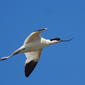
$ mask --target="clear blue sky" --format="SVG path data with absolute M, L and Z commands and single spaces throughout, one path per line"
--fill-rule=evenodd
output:
M 26 78 L 24 75 L 24 70 L 25 56 L 22 54 L 17 55 L 6 61 L 0 62 L 0 85 L 85 85 L 85 7 L 84 2 L 77 0 L 0 0 L 0 57 L 6 56 L 8 55 L 22 45 L 25 38 L 32 32 L 39 29 L 46 27 L 48 28 L 48 31 L 45 32 L 41 35 L 46 38 L 50 38 L 59 37 L 63 39 L 68 39 L 74 37 L 74 39 L 70 42 L 66 43 L 62 43 L 45 48 L 42 53 L 40 60 L 36 68 L 29 78 Z

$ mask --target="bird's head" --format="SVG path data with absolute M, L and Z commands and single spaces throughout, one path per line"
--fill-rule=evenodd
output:
M 54 41 L 55 43 L 64 42 L 68 42 L 72 40 L 72 39 L 65 40 L 58 38 L 52 38 L 54 39 L 50 39 L 50 41 Z

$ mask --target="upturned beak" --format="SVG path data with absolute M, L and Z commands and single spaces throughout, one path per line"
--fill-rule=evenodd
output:
M 66 40 L 60 40 L 60 42 L 68 42 L 73 40 L 74 39 L 70 39 Z

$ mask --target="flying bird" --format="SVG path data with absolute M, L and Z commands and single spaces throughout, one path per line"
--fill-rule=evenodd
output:
M 44 38 L 39 35 L 46 30 L 48 29 L 46 28 L 43 29 L 41 29 L 31 33 L 25 40 L 22 46 L 9 55 L 10 56 L 0 58 L 0 62 L 1 61 L 8 59 L 13 56 L 20 53 L 24 53 L 26 57 L 25 68 L 25 76 L 27 77 L 31 74 L 38 62 L 40 58 L 41 53 L 44 47 L 54 44 L 56 44 L 62 42 L 67 42 L 71 40 L 72 39 L 67 40 L 63 40 L 59 38 L 47 39 Z

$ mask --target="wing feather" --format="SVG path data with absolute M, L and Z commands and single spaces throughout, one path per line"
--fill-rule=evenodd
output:
M 25 39 L 24 44 L 26 44 L 35 40 L 40 39 L 40 33 L 48 29 L 46 28 L 38 30 L 35 32 L 33 32 Z
M 25 76 L 27 77 L 31 74 L 35 67 L 37 63 L 38 62 L 36 62 L 32 60 L 33 61 L 31 61 L 25 65 Z
M 25 54 L 27 58 L 26 60 L 25 69 L 25 76 L 28 77 L 32 72 L 37 64 L 38 60 L 39 60 L 42 49 L 40 49 L 38 50 L 26 53 Z
M 35 32 L 34 32 L 32 33 L 25 39 L 24 44 L 26 44 L 35 40 L 40 38 L 39 34 L 41 33 Z

